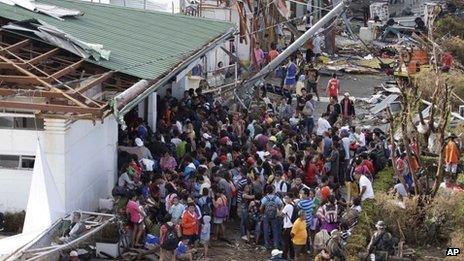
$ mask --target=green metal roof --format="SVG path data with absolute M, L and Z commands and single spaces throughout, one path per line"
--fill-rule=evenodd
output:
M 0 3 L 0 16 L 11 20 L 20 21 L 34 18 L 39 19 L 62 30 L 71 35 L 85 42 L 97 44 L 102 44 L 104 48 L 111 51 L 110 59 L 97 61 L 89 59 L 90 62 L 106 68 L 144 79 L 155 79 L 171 69 L 208 43 L 230 30 L 234 25 L 230 23 L 182 15 L 176 15 L 115 6 L 91 3 L 81 1 L 59 0 L 40 0 L 39 2 L 82 11 L 85 15 L 76 17 L 68 17 L 63 21 L 41 14 L 32 12 L 17 6 L 12 6 Z

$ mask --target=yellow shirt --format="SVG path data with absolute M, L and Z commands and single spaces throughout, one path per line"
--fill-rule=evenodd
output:
M 306 226 L 306 222 L 304 219 L 298 218 L 294 223 L 291 232 L 291 234 L 295 234 L 294 235 L 292 239 L 293 244 L 298 245 L 305 245 L 307 241 L 308 234 L 307 233 Z

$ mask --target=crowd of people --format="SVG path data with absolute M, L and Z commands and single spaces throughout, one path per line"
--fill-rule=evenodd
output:
M 129 199 L 125 209 L 133 228 L 131 244 L 135 247 L 143 245 L 143 237 L 152 226 L 160 224 L 161 260 L 192 259 L 199 243 L 203 246 L 202 255 L 207 257 L 211 240 L 231 240 L 229 231 L 239 228 L 241 240 L 271 251 L 272 260 L 305 260 L 310 254 L 317 260 L 346 260 L 345 243 L 362 210 L 363 203 L 374 199 L 373 181 L 378 173 L 394 158 L 399 176 L 394 188 L 400 199 L 414 193 L 414 183 L 410 174 L 420 168 L 417 158 L 417 142 L 410 140 L 410 149 L 412 157 L 408 157 L 400 145 L 394 152 L 381 129 L 355 126 L 355 105 L 348 92 L 344 93 L 340 101 L 341 83 L 334 73 L 325 88 L 329 103 L 321 115 L 316 115 L 316 109 L 321 106 L 318 88 L 320 88 L 318 70 L 309 62 L 302 70 L 290 59 L 282 76 L 282 89 L 291 93 L 276 100 L 266 96 L 266 91 L 261 98 L 266 105 L 251 111 L 232 112 L 221 102 L 199 90 L 186 90 L 182 99 L 176 99 L 168 88 L 164 97 L 159 97 L 157 131 L 153 132 L 139 119 L 134 120 L 130 128 L 121 133 L 119 163 L 121 169 L 117 187 L 113 191 L 115 196 Z M 391 243 L 375 240 L 369 245 L 370 251 L 392 251 Z M 450 171 L 454 171 L 455 148 L 449 145 Z M 267 61 L 273 60 L 278 53 L 274 44 Z M 385 230 L 384 223 L 377 223 L 377 228 Z M 264 55 L 256 50 L 255 55 Z

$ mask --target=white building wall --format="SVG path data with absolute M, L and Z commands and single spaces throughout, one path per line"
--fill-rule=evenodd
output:
M 33 130 L 0 129 L 0 154 L 13 155 L 35 155 L 37 136 L 39 136 L 47 160 L 59 192 L 65 203 L 66 210 L 71 211 L 76 209 L 87 210 L 96 210 L 99 198 L 109 196 L 117 178 L 117 124 L 114 118 L 112 116 L 105 118 L 104 123 L 96 122 L 94 126 L 92 121 L 84 120 L 73 121 L 45 119 L 45 130 L 37 132 Z M 32 174 L 32 170 L 0 169 L 0 211 L 20 211 L 26 208 Z
M 66 195 L 65 206 L 68 211 L 76 209 L 93 210 L 98 207 L 98 198 L 108 197 L 116 181 L 117 173 L 117 152 L 118 126 L 113 116 L 105 118 L 103 123 L 97 121 L 95 125 L 90 121 L 84 121 L 82 120 L 74 122 L 66 132 L 65 154 L 66 176 Z
M 26 208 L 31 180 L 32 170 L 28 170 L 6 169 L 0 168 L 0 212 L 5 211 L 12 211 L 12 212 L 24 210 Z M 0 129 L 0 154 L 7 155 L 35 155 L 35 150 L 38 135 L 43 141 L 43 131 L 36 132 L 35 130 L 24 130 Z

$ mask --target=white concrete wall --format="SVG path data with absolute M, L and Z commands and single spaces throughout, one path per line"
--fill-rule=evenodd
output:
M 89 210 L 95 210 L 98 206 L 98 199 L 109 196 L 112 188 L 116 182 L 117 172 L 117 151 L 118 127 L 114 118 L 111 116 L 105 119 L 103 123 L 97 121 L 95 125 L 90 121 L 77 121 L 71 124 L 70 128 L 66 132 L 65 152 L 66 193 L 65 206 L 68 211 L 76 209 Z
M 117 178 L 117 123 L 111 115 L 105 119 L 103 123 L 99 122 L 93 125 L 92 121 L 82 120 L 71 123 L 70 121 L 45 119 L 45 131 L 0 129 L 0 154 L 23 155 L 35 155 L 36 143 L 38 134 L 47 160 L 59 192 L 65 203 L 66 210 L 71 211 L 75 209 L 88 210 L 96 210 L 99 198 L 109 196 Z M 0 211 L 20 211 L 26 208 L 32 174 L 31 170 L 0 169 Z
M 32 170 L 28 170 L 6 169 L 0 168 L 0 212 L 5 211 L 20 211 L 25 209 L 27 204 L 27 200 L 29 193 L 29 189 L 31 181 Z M 35 151 L 37 138 L 37 132 L 34 130 L 24 130 L 0 129 L 0 154 L 7 155 L 35 155 Z M 43 131 L 39 131 L 39 136 L 43 141 Z

